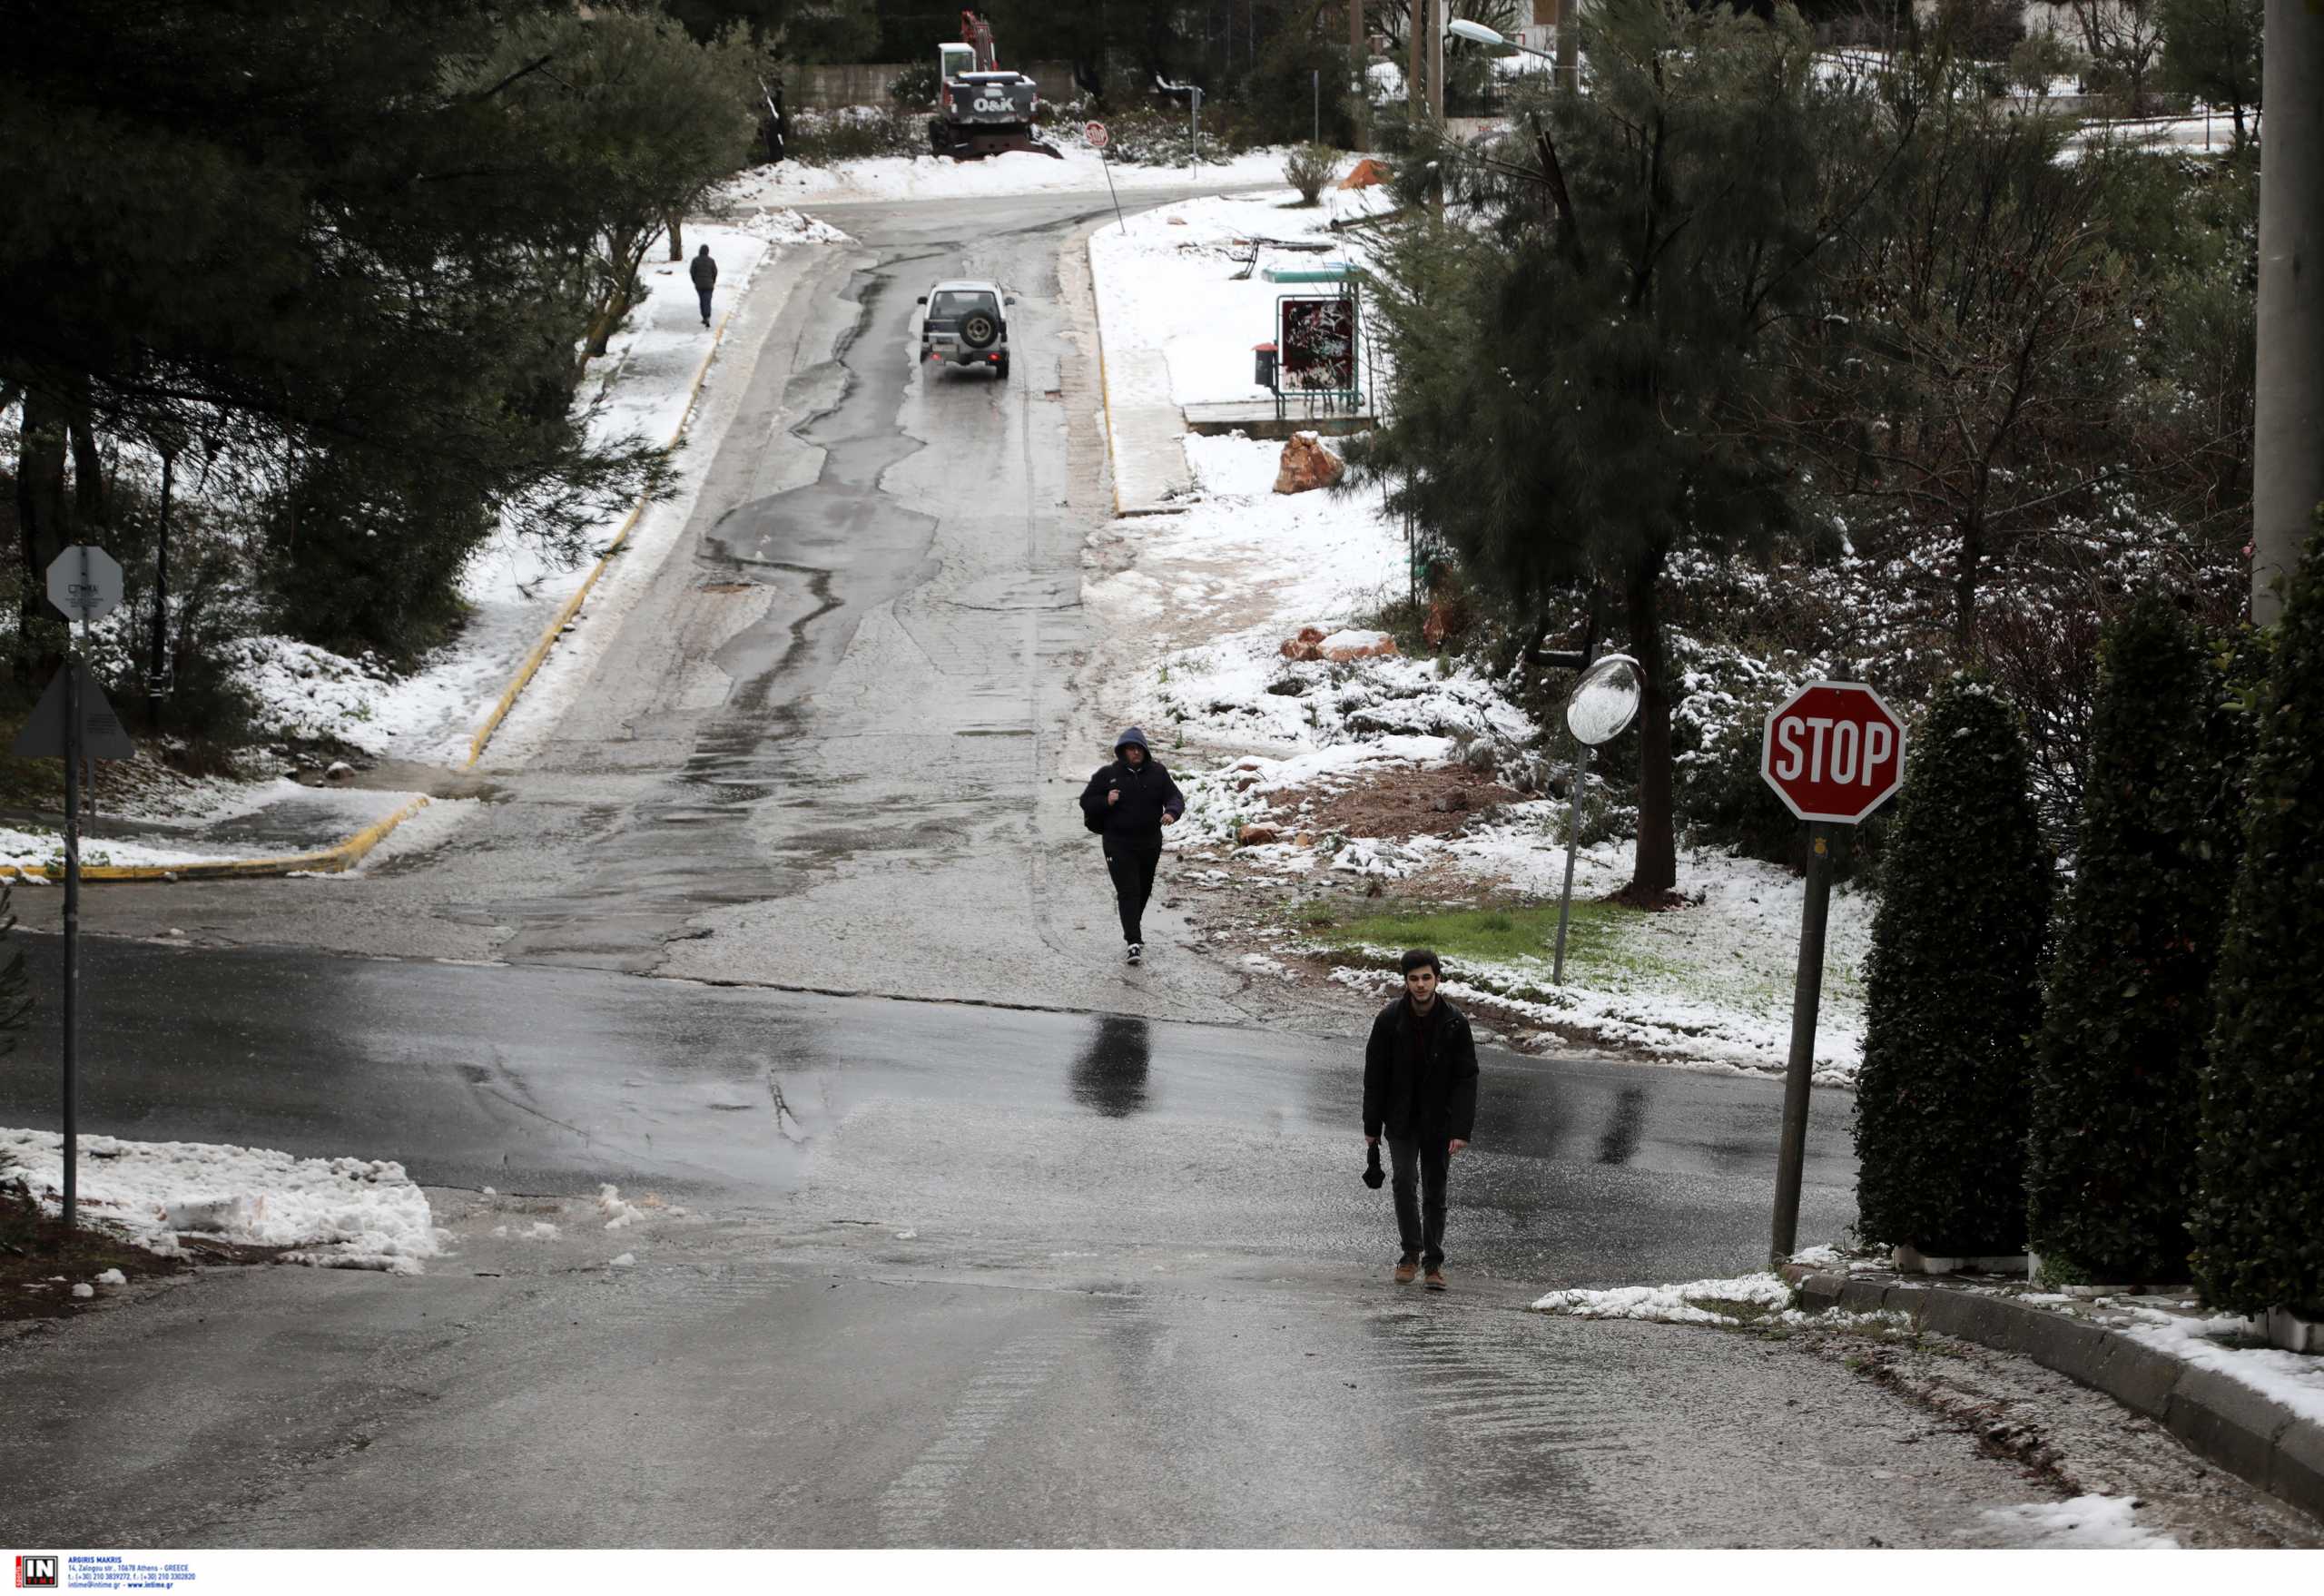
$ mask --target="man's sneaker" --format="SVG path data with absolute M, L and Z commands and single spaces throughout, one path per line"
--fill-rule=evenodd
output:
M 1409 1285 L 1418 1276 L 1419 1264 L 1417 1257 L 1406 1256 L 1400 1261 L 1394 1271 L 1393 1277 L 1398 1285 Z
M 1425 1289 L 1432 1291 L 1443 1291 L 1447 1289 L 1447 1283 L 1440 1268 L 1432 1267 L 1426 1271 L 1423 1282 Z
M 1127 953 L 1127 961 L 1133 966 L 1142 963 L 1142 943 L 1134 942 L 1128 945 Z

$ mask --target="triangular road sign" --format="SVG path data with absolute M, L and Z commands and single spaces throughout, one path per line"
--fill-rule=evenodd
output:
M 91 673 L 76 661 L 64 667 L 77 673 L 79 683 L 79 708 L 82 725 L 82 753 L 85 758 L 128 759 L 134 756 L 133 744 Z M 65 676 L 61 669 L 51 681 L 15 739 L 11 752 L 19 756 L 65 758 Z

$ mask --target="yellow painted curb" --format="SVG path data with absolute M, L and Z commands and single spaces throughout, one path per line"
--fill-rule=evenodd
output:
M 1099 360 L 1101 399 L 1106 416 L 1107 448 L 1108 473 L 1112 479 L 1114 516 L 1118 518 L 1122 516 L 1118 458 L 1115 445 L 1116 434 L 1110 403 L 1110 387 L 1107 378 L 1104 328 L 1100 296 L 1096 282 L 1098 272 L 1094 252 L 1095 239 L 1102 231 L 1102 222 L 1085 241 L 1084 251 L 1089 272 L 1090 296 L 1093 325 L 1096 329 Z
M 558 610 L 523 662 L 517 673 L 473 737 L 464 769 L 474 770 L 489 741 L 547 658 L 566 626 L 569 624 L 613 557 L 620 550 L 648 506 L 642 495 L 577 589 Z M 708 369 L 739 305 L 739 294 L 718 326 L 694 379 L 676 429 L 662 449 L 665 457 L 675 449 L 689 426 Z
M 216 860 L 177 864 L 137 866 L 84 866 L 80 872 L 82 880 L 125 882 L 273 876 L 301 871 L 332 874 L 352 868 L 394 829 L 431 802 L 423 794 L 330 848 L 303 854 L 241 860 Z M 0 865 L 0 877 L 62 882 L 63 867 Z

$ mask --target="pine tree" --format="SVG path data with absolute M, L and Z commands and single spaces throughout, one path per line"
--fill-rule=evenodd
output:
M 2069 899 L 2062 921 L 2034 1083 L 2028 1150 L 2030 1242 L 2052 1280 L 2132 1284 L 2187 1279 L 2200 1077 L 2211 1014 L 2210 994 L 2240 842 L 2239 804 L 2250 717 L 2221 711 L 2225 685 L 2197 629 L 2165 598 L 2145 598 L 2106 635 Z
M 1593 74 L 1590 94 L 1521 103 L 1514 132 L 1486 156 L 1420 128 L 1398 174 L 1400 197 L 1418 209 L 1438 180 L 1489 225 L 1414 225 L 1387 246 L 1364 310 L 1397 374 L 1389 421 L 1350 454 L 1362 477 L 1386 484 L 1389 502 L 1451 547 L 1478 586 L 1496 591 L 1546 626 L 1577 581 L 1609 595 L 1647 683 L 1639 724 L 1639 827 L 1630 894 L 1659 901 L 1676 885 L 1672 715 L 1679 696 L 1664 639 L 1669 571 L 1690 554 L 1766 549 L 1792 527 L 1797 475 L 1757 420 L 1783 405 L 1779 363 L 1768 358 L 1787 326 L 1817 310 L 1830 247 L 1882 180 L 1883 115 L 1867 87 L 1815 71 L 1812 37 L 1788 9 L 1772 23 L 1669 0 L 1608 0 L 1582 19 Z
M 2324 531 L 2310 539 L 2274 637 L 2275 655 L 2261 705 L 2250 782 L 2249 823 L 2213 996 L 2218 1017 L 2202 1083 L 2201 1139 L 2195 1223 L 2197 1278 L 2211 1302 L 2245 1313 L 2280 1305 L 2324 1311 Z
M 1939 691 L 1912 740 L 1908 769 L 1882 872 L 1882 899 L 1866 969 L 1867 1030 L 1856 1098 L 1859 1229 L 1866 1239 L 1944 1256 L 2019 1253 L 2024 1243 L 2024 1138 L 2031 1045 L 2041 1017 L 2037 980 L 2051 897 L 2051 868 L 2029 790 L 2027 750 L 2015 713 L 1983 681 L 1958 675 Z

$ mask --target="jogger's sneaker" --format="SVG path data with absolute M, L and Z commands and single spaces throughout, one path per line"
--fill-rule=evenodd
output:
M 1142 963 L 1142 943 L 1134 942 L 1128 945 L 1126 957 L 1128 964 L 1136 965 Z
M 1425 1274 L 1423 1283 L 1425 1290 L 1440 1292 L 1448 1289 L 1446 1281 L 1440 1268 L 1429 1268 Z
M 1393 1276 L 1394 1281 L 1400 1285 L 1410 1285 L 1417 1276 L 1419 1272 L 1419 1262 L 1416 1257 L 1405 1256 L 1396 1266 Z

